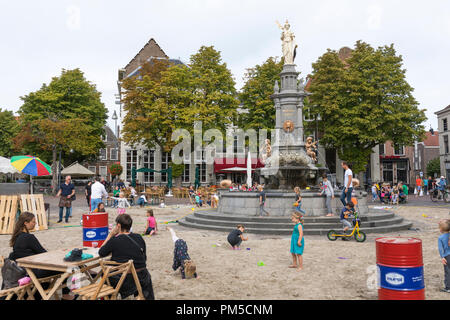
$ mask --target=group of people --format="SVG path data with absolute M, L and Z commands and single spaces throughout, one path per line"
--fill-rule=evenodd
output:
M 441 176 L 440 179 L 433 179 L 432 177 L 428 177 L 428 179 L 423 179 L 419 176 L 416 176 L 415 187 L 415 192 L 414 190 L 415 197 L 425 196 L 432 192 L 436 190 L 439 192 L 443 192 L 446 190 L 447 186 L 447 182 L 444 176 Z
M 213 208 L 217 208 L 218 206 L 219 197 L 217 193 L 209 194 L 205 197 L 204 193 L 203 195 L 199 190 L 194 190 L 193 186 L 189 186 L 188 192 L 191 202 L 196 203 L 194 204 L 198 207 L 204 207 L 202 206 L 207 205 Z
M 400 182 L 392 187 L 389 183 L 384 183 L 382 184 L 378 183 L 374 183 L 371 188 L 372 198 L 372 202 L 375 202 L 378 198 L 382 204 L 399 204 L 406 203 L 408 196 L 408 186 Z

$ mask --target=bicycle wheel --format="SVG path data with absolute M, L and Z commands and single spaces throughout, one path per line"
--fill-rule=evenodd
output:
M 327 235 L 327 238 L 331 241 L 336 241 L 337 239 L 336 234 L 338 233 L 334 230 L 330 230 Z
M 357 231 L 354 236 L 356 241 L 359 242 L 364 242 L 366 239 L 366 234 L 364 232 L 360 231 L 359 230 L 359 235 Z

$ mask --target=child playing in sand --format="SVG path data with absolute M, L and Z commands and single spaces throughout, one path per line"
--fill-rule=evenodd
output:
M 118 201 L 117 207 L 118 211 L 116 212 L 120 215 L 121 214 L 125 214 L 126 212 L 126 206 L 131 207 L 130 203 L 128 201 L 125 197 L 124 193 L 120 191 L 118 199 L 117 197 L 112 197 L 112 199 L 114 199 Z
M 243 234 L 245 230 L 245 227 L 242 225 L 238 225 L 237 228 L 230 232 L 230 233 L 227 238 L 228 241 L 232 247 L 233 250 L 240 250 L 240 244 L 243 242 L 241 241 L 246 241 L 248 240 L 248 236 L 247 238 L 244 238 Z
M 439 291 L 450 293 L 450 239 L 449 235 L 450 229 L 450 220 L 443 220 L 439 222 L 439 229 L 442 234 L 438 239 L 438 245 L 439 253 L 443 263 L 444 267 L 444 287 Z
M 340 221 L 343 225 L 343 229 L 344 235 L 350 227 L 351 229 L 352 227 L 352 225 L 347 219 L 353 215 L 355 211 L 353 202 L 348 202 L 344 208 L 342 209 L 340 217 Z M 346 241 L 350 240 L 348 238 L 344 237 L 342 237 L 342 240 Z
M 193 261 L 189 257 L 187 244 L 184 240 L 177 237 L 173 229 L 167 226 L 167 228 L 170 232 L 175 245 L 174 250 L 173 266 L 172 267 L 175 272 L 179 268 L 180 268 L 182 279 L 185 279 L 187 275 L 187 277 L 192 277 L 198 278 L 196 271 L 196 266 Z
M 154 210 L 150 209 L 148 210 L 147 211 L 147 223 L 146 228 L 145 235 L 150 235 L 156 234 L 156 231 L 158 231 L 156 219 L 154 218 L 153 211 Z
M 298 271 L 301 271 L 303 267 L 303 259 L 302 257 L 304 249 L 303 225 L 303 216 L 299 212 L 295 211 L 296 212 L 292 213 L 291 220 L 295 225 L 291 239 L 291 247 L 290 251 L 292 255 L 293 260 L 293 264 L 288 267 L 290 268 L 297 268 Z

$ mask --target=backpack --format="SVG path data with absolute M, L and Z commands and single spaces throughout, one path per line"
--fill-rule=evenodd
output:
M 1 271 L 3 282 L 3 287 L 4 289 L 8 289 L 13 288 L 18 286 L 18 280 L 26 276 L 26 270 L 18 266 L 15 261 L 12 260 L 8 258 L 7 258 L 5 259 L 4 260 L 4 264 Z

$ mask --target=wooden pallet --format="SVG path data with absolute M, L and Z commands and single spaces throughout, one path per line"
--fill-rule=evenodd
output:
M 20 209 L 22 213 L 26 211 L 30 212 L 34 214 L 36 218 L 36 226 L 34 231 L 44 230 L 48 230 L 48 224 L 45 207 L 44 201 L 43 194 L 35 194 L 29 195 L 29 194 L 20 195 Z
M 18 206 L 18 196 L 12 196 L 2 195 L 0 198 L 0 234 L 12 234 L 14 228 L 16 217 Z

